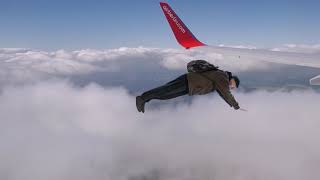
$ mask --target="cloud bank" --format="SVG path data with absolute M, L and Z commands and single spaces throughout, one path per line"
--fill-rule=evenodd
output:
M 291 91 L 256 91 L 249 93 L 237 92 L 235 96 L 243 107 L 250 112 L 232 111 L 221 98 L 215 95 L 200 96 L 188 101 L 182 98 L 148 104 L 146 115 L 136 112 L 134 95 L 164 83 L 185 72 L 185 66 L 188 61 L 194 59 L 206 59 L 222 68 L 239 73 L 243 83 L 242 87 L 268 86 L 282 87 L 289 79 L 293 83 L 301 84 L 310 77 L 317 75 L 319 71 L 292 66 L 271 65 L 262 63 L 225 61 L 221 55 L 207 52 L 138 47 L 101 50 L 90 49 L 70 51 L 60 50 L 51 52 L 31 49 L 22 49 L 4 48 L 0 50 L 0 179 L 13 180 L 68 179 L 153 180 L 186 179 L 222 179 L 237 180 L 241 179 L 252 180 L 269 179 L 276 180 L 315 179 L 319 177 L 318 168 L 320 164 L 319 153 L 320 144 L 317 140 L 319 125 L 318 103 L 320 99 L 319 94 L 309 88 L 295 88 Z
M 320 53 L 320 44 L 302 44 L 286 43 L 288 44 L 283 44 L 279 46 L 271 48 L 269 49 L 273 51 L 287 52 L 304 53 Z M 227 45 L 221 44 L 218 46 L 223 47 L 228 47 L 244 49 L 260 49 L 255 46 L 249 45 Z
M 190 50 L 176 49 L 144 48 L 146 47 L 130 48 L 122 47 L 124 48 L 99 50 L 90 49 L 69 51 L 64 50 L 50 51 L 46 51 L 31 49 L 5 48 L 0 49 L 0 89 L 8 85 L 17 85 L 33 83 L 49 80 L 60 79 L 67 79 L 78 85 L 84 86 L 89 84 L 95 82 L 103 86 L 124 86 L 131 91 L 136 91 L 141 88 L 142 84 L 148 88 L 166 82 L 179 75 L 186 72 L 186 63 L 195 59 L 205 59 L 218 66 L 222 69 L 231 71 L 239 75 L 244 82 L 249 82 L 243 86 L 253 86 L 258 83 L 269 86 L 285 86 L 288 81 L 291 84 L 299 84 L 304 86 L 308 86 L 309 79 L 316 76 L 320 73 L 317 69 L 299 67 L 261 62 L 255 62 L 243 59 L 242 61 L 232 60 L 226 59 L 220 54 L 194 49 Z M 247 48 L 244 46 L 236 46 L 239 48 Z
M 46 51 L 27 49 L 22 49 L 6 48 L 0 49 L 0 84 L 13 83 L 19 83 L 27 81 L 35 81 L 47 79 L 58 78 L 62 76 L 79 75 L 85 75 L 97 73 L 123 72 L 127 68 L 136 69 L 143 65 L 145 69 L 154 68 L 150 66 L 145 66 L 151 63 L 157 68 L 149 71 L 155 71 L 160 68 L 164 68 L 170 71 L 185 71 L 187 62 L 196 59 L 206 59 L 215 64 L 220 64 L 224 67 L 239 71 L 251 68 L 258 68 L 260 65 L 243 62 L 242 64 L 231 62 L 223 62 L 223 57 L 219 54 L 208 52 L 204 52 L 193 50 L 186 51 L 186 50 L 150 48 L 139 47 L 137 48 L 127 48 L 122 48 L 116 49 L 96 50 L 90 49 L 70 51 L 60 50 L 50 52 Z
M 241 105 L 249 110 L 249 112 L 233 111 L 219 97 L 212 95 L 196 97 L 190 104 L 183 103 L 173 104 L 169 101 L 163 102 L 164 106 L 156 107 L 147 106 L 147 113 L 143 115 L 136 112 L 134 98 L 124 88 L 110 87 L 103 87 L 93 84 L 83 87 L 77 87 L 66 81 L 51 81 L 16 87 L 6 87 L 0 94 L 0 117 L 1 121 L 0 132 L 0 179 L 15 180 L 22 179 L 26 180 L 55 179 L 84 179 L 137 180 L 199 179 L 260 180 L 264 179 L 283 180 L 317 179 L 319 175 L 318 168 L 320 164 L 320 144 L 318 140 L 320 127 L 318 105 L 320 95 L 311 91 L 296 91 L 289 93 L 280 92 L 270 93 L 265 91 L 246 94 L 239 93 L 235 94 Z
M 320 44 L 311 44 L 313 45 L 307 44 L 285 44 L 279 47 L 273 48 L 270 50 L 277 51 L 293 52 L 302 53 L 320 53 Z

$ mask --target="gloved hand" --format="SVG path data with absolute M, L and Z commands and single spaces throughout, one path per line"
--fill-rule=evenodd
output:
M 240 109 L 240 106 L 239 105 L 235 105 L 237 106 L 232 107 L 236 110 Z

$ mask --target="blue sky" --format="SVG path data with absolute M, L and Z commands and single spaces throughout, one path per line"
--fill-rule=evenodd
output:
M 19 47 L 43 49 L 49 49 L 116 48 L 124 46 L 131 47 L 143 46 L 152 47 L 178 47 L 160 8 L 157 0 L 145 0 L 133 1 L 117 0 L 113 1 L 93 0 L 89 1 L 79 0 L 71 0 L 67 1 L 59 0 L 52 1 L 46 0 L 0 0 L 0 47 Z M 284 1 L 272 0 L 268 1 L 212 0 L 192 1 L 173 0 L 167 1 L 198 38 L 208 44 L 247 45 L 262 47 L 271 47 L 287 43 L 304 44 L 320 44 L 320 26 L 318 18 L 320 14 L 320 1 L 298 1 L 292 0 Z

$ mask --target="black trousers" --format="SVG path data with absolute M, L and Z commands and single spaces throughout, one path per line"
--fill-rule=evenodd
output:
M 146 102 L 147 102 L 153 99 L 165 100 L 174 98 L 188 94 L 189 90 L 188 86 L 187 75 L 185 74 L 181 76 L 172 81 L 169 82 L 164 85 L 153 89 L 143 93 L 141 96 Z

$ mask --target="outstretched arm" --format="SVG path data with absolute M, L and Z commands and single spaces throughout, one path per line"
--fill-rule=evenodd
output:
M 233 95 L 232 95 L 230 91 L 228 82 L 225 82 L 221 83 L 216 83 L 216 86 L 218 94 L 232 107 L 236 110 L 240 108 L 239 104 L 238 103 L 235 99 Z

